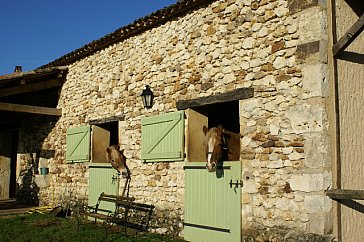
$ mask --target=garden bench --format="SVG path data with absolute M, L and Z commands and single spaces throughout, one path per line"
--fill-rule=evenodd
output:
M 103 221 L 106 229 L 107 224 L 111 225 L 112 224 L 123 225 L 125 234 L 127 234 L 127 227 L 142 231 L 147 231 L 149 226 L 149 225 L 155 205 L 152 205 L 134 202 L 135 198 L 122 196 L 112 195 L 102 192 L 99 197 L 96 205 L 92 206 L 86 206 L 80 211 L 78 215 L 82 215 L 87 218 L 94 218 L 94 222 L 96 223 L 98 219 Z M 100 204 L 104 204 L 105 203 L 112 203 L 114 206 L 114 211 L 111 210 L 100 208 Z M 78 229 L 81 222 L 78 219 Z
M 134 202 L 134 200 L 117 200 L 116 203 L 116 208 L 115 213 L 109 214 L 107 223 L 110 223 L 124 225 L 124 231 L 126 235 L 126 229 L 127 227 L 142 231 L 147 231 L 149 227 L 149 223 L 152 217 L 152 214 L 155 207 L 156 206 L 142 203 Z
M 120 201 L 132 201 L 135 199 L 133 198 L 128 197 L 113 195 L 107 194 L 103 192 L 102 192 L 99 197 L 97 202 L 96 205 L 92 206 L 85 206 L 82 211 L 81 214 L 87 217 L 93 217 L 96 223 L 98 218 L 99 219 L 107 222 L 108 221 L 110 216 L 113 214 L 115 215 Z M 100 204 L 104 204 L 106 203 L 112 203 L 114 207 L 113 211 L 111 210 L 100 208 Z

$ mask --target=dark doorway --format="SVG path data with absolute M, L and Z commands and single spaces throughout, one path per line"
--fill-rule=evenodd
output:
M 235 100 L 235 101 L 213 104 L 206 105 L 198 107 L 194 107 L 193 109 L 203 114 L 208 117 L 208 124 L 209 128 L 212 127 L 216 127 L 220 124 L 226 129 L 232 132 L 236 133 L 240 133 L 239 114 L 239 100 Z
M 9 197 L 11 198 L 15 198 L 16 196 L 16 179 L 17 161 L 18 143 L 18 139 L 19 135 L 18 130 L 13 130 L 11 133 L 12 138 L 11 143 L 11 157 L 10 155 L 11 161 L 10 166 L 11 164 L 10 171 L 10 178 Z
M 9 129 L 0 131 L 0 199 L 4 199 L 15 198 L 16 194 L 16 172 L 17 160 L 18 138 L 18 129 Z

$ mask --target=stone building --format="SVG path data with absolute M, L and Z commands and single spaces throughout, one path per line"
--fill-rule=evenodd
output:
M 330 197 L 337 198 L 339 190 L 344 188 L 360 190 L 363 178 L 351 184 L 351 176 L 362 177 L 362 173 L 348 171 L 353 165 L 359 171 L 364 169 L 357 157 L 348 165 L 341 165 L 363 142 L 363 134 L 354 129 L 364 130 L 362 121 L 357 121 L 354 126 L 347 120 L 354 119 L 362 102 L 363 89 L 359 79 L 364 77 L 363 63 L 357 60 L 363 53 L 363 37 L 351 38 L 342 49 L 353 41 L 346 56 L 341 49 L 336 56 L 331 51 L 334 42 L 346 32 L 363 12 L 353 1 L 277 0 L 185 0 L 142 18 L 31 72 L 16 73 L 0 77 L 0 105 L 1 115 L 0 148 L 4 166 L 11 163 L 11 169 L 0 167 L 2 176 L 10 188 L 3 196 L 16 196 L 19 202 L 56 206 L 70 199 L 74 202 L 86 202 L 95 191 L 90 188 L 110 174 L 99 173 L 97 169 L 112 170 L 104 160 L 103 145 L 118 144 L 125 152 L 131 173 L 130 195 L 138 201 L 156 205 L 150 231 L 183 236 L 188 240 L 197 240 L 209 236 L 228 241 L 329 241 L 358 236 L 364 220 L 360 213 L 333 201 L 326 192 L 331 190 Z M 203 123 L 211 127 L 219 123 L 231 133 L 238 134 L 238 158 L 227 161 L 223 175 L 208 173 L 198 156 L 202 134 L 197 130 Z M 158 136 L 146 127 L 154 120 L 171 120 L 176 118 L 182 132 L 166 141 L 180 146 L 162 150 L 150 155 L 146 149 L 150 140 Z M 153 108 L 144 110 L 140 95 L 146 84 L 150 86 L 155 96 Z M 227 188 L 209 187 L 218 192 L 205 193 L 208 187 L 201 187 L 197 179 L 204 176 L 210 182 L 221 181 Z M 75 132 L 85 138 L 86 143 L 71 145 Z M 348 77 L 358 81 L 350 85 L 343 81 Z M 82 146 L 86 153 L 71 155 Z M 117 190 L 123 189 L 123 179 L 119 178 Z M 355 216 L 355 223 L 345 222 L 349 216 Z M 176 156 L 171 154 L 173 149 L 181 148 Z M 42 168 L 48 168 L 50 173 L 40 173 Z M 151 128 L 157 130 L 166 127 L 157 125 Z M 347 137 L 352 137 L 357 143 L 352 147 L 352 141 Z M 206 207 L 199 202 L 206 198 Z M 360 34 L 361 24 L 354 37 Z M 346 88 L 350 91 L 339 97 Z M 348 227 L 354 230 L 349 233 L 345 232 Z M 211 209 L 218 215 L 210 215 Z M 196 218 L 193 214 L 202 211 Z M 228 200 L 220 200 L 231 195 Z

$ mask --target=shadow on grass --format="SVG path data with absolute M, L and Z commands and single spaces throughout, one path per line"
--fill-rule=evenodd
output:
M 9 241 L 30 242 L 48 241 L 57 242 L 85 241 L 83 242 L 116 241 L 130 242 L 133 241 L 154 241 L 181 242 L 184 240 L 167 236 L 145 233 L 138 233 L 127 236 L 124 235 L 121 229 L 117 226 L 109 227 L 106 235 L 105 231 L 105 227 L 101 224 L 88 223 L 84 224 L 78 229 L 77 226 L 77 220 L 74 218 L 60 218 L 47 214 L 31 214 L 27 215 L 23 215 L 4 217 L 0 217 L 0 241 L 5 242 Z

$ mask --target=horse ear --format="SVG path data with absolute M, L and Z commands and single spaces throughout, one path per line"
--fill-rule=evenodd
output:
M 205 126 L 203 126 L 203 131 L 205 135 L 207 134 L 208 130 L 209 129 Z
M 222 135 L 223 131 L 223 128 L 221 124 L 219 124 L 217 128 L 217 131 L 219 135 Z
M 111 149 L 108 147 L 107 146 L 106 150 L 109 155 L 111 153 Z
M 121 149 L 123 150 L 120 150 L 120 152 L 123 156 L 124 154 L 125 149 Z

